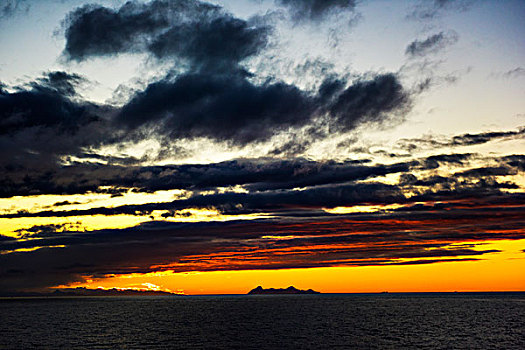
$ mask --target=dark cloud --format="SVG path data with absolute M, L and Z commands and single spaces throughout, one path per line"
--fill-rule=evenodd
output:
M 178 11 L 197 10 L 193 6 L 196 2 L 188 1 L 189 7 L 184 6 L 184 1 L 174 1 L 174 11 L 169 11 L 171 7 L 168 1 L 153 1 L 148 4 L 130 1 L 124 4 L 120 9 L 115 10 L 98 5 L 85 5 L 70 13 L 64 21 L 66 42 L 64 53 L 71 59 L 80 61 L 90 57 L 112 55 L 125 52 L 137 52 L 144 49 L 151 35 L 159 34 L 159 32 L 168 28 L 170 23 L 170 15 L 176 15 Z
M 320 116 L 326 116 L 333 131 L 349 131 L 361 123 L 373 122 L 380 123 L 409 108 L 411 97 L 393 74 L 379 75 L 369 80 L 360 80 L 342 90 L 342 82 L 333 82 L 322 85 L 319 94 L 314 95 L 301 90 L 294 86 L 279 82 L 269 82 L 257 85 L 249 81 L 242 72 L 232 73 L 226 74 L 190 73 L 181 75 L 172 80 L 168 78 L 151 84 L 144 90 L 131 99 L 120 111 L 117 122 L 132 128 L 144 125 L 158 125 L 158 130 L 172 138 L 186 138 L 203 137 L 243 145 L 256 141 L 263 141 L 284 130 L 305 126 Z
M 148 47 L 148 50 L 160 59 L 172 57 L 179 57 L 187 60 L 199 68 L 221 70 L 235 68 L 240 61 L 256 54 L 267 45 L 267 36 L 269 31 L 268 27 L 256 27 L 243 20 L 228 16 L 222 16 L 209 21 L 172 26 L 168 31 L 155 38 Z
M 434 169 L 438 168 L 441 164 L 446 163 L 461 165 L 463 164 L 463 162 L 471 158 L 473 154 L 467 153 L 463 154 L 443 154 L 430 156 L 425 159 L 424 165 L 426 169 Z
M 360 161 L 337 162 L 333 161 L 317 162 L 296 158 L 292 160 L 264 159 L 242 159 L 212 164 L 195 164 L 152 166 L 102 165 L 98 164 L 80 163 L 65 167 L 61 167 L 60 171 L 32 176 L 29 182 L 21 178 L 4 183 L 4 187 L 0 189 L 0 196 L 5 197 L 33 194 L 81 194 L 87 191 L 109 193 L 107 189 L 112 187 L 115 192 L 131 190 L 153 192 L 161 190 L 180 189 L 195 191 L 210 190 L 222 187 L 244 186 L 251 191 L 263 191 L 342 183 L 366 179 L 370 177 L 409 171 L 415 163 L 408 162 L 389 165 L 365 165 Z
M 44 77 L 38 78 L 35 82 L 31 82 L 29 85 L 35 90 L 48 89 L 54 92 L 58 95 L 61 95 L 67 97 L 75 97 L 77 94 L 77 88 L 88 81 L 85 78 L 77 74 L 64 72 L 65 71 L 52 71 L 44 75 Z
M 77 86 L 83 82 L 83 78 L 77 75 L 63 72 L 51 72 L 23 87 L 16 87 L 8 91 L 4 89 L 0 90 L 0 168 L 3 176 L 9 177 L 10 173 L 16 182 L 29 173 L 42 177 L 42 172 L 56 169 L 60 156 L 77 153 L 82 147 L 99 145 L 109 139 L 110 133 L 106 117 L 111 109 L 84 101 L 76 93 Z M 9 187 L 10 179 L 3 178 L 4 188 Z
M 525 155 L 508 155 L 510 156 L 506 156 L 501 159 L 501 162 L 509 166 L 516 168 L 520 171 L 525 171 Z
M 503 166 L 499 166 L 495 167 L 487 167 L 470 169 L 462 172 L 455 173 L 454 176 L 473 177 L 480 178 L 484 177 L 501 176 L 516 175 L 517 171 L 511 168 Z
M 0 134 L 14 134 L 23 129 L 40 127 L 45 128 L 52 127 L 59 131 L 68 132 L 75 132 L 83 125 L 98 119 L 92 112 L 95 106 L 85 103 L 78 103 L 68 98 L 76 94 L 75 86 L 81 78 L 76 75 L 70 75 L 64 72 L 52 72 L 43 78 L 31 83 L 29 89 L 19 88 L 13 92 L 0 91 L 0 111 L 1 115 Z
M 327 15 L 343 11 L 354 10 L 356 4 L 356 0 L 334 0 L 330 1 L 322 0 L 276 0 L 277 4 L 287 7 L 295 21 L 300 21 L 311 20 L 316 21 L 324 19 Z
M 274 190 L 278 191 L 299 188 L 350 183 L 374 177 L 397 173 L 413 180 L 412 170 L 431 170 L 450 165 L 466 167 L 473 154 L 439 154 L 416 161 L 401 162 L 389 165 L 371 164 L 364 160 L 342 162 L 328 161 L 316 162 L 298 158 L 287 160 L 281 160 L 268 158 L 258 159 L 242 159 L 213 164 L 195 164 L 152 166 L 138 166 L 130 164 L 114 165 L 107 164 L 77 163 L 41 173 L 37 172 L 21 177 L 6 177 L 0 190 L 0 196 L 5 197 L 34 194 L 80 194 L 88 192 L 95 192 L 119 195 L 131 191 L 151 192 L 177 189 L 193 191 L 214 191 L 218 188 L 226 188 L 240 186 L 251 192 L 257 192 Z M 514 174 L 518 171 L 523 171 L 525 161 L 518 155 L 503 158 L 487 159 L 488 163 L 498 164 L 463 171 L 463 177 L 493 177 L 499 174 Z M 434 181 L 424 182 L 420 179 L 419 186 L 433 186 Z M 443 183 L 451 183 L 454 178 L 444 178 Z M 495 182 L 490 187 L 496 186 Z
M 344 80 L 327 80 L 317 93 L 311 93 L 281 82 L 252 83 L 244 73 L 231 71 L 227 74 L 186 73 L 172 79 L 167 78 L 151 84 L 121 108 L 97 105 L 83 100 L 76 90 L 86 80 L 80 76 L 63 72 L 51 72 L 23 87 L 16 88 L 12 93 L 2 89 L 0 93 L 0 146 L 0 165 L 3 169 L 1 196 L 37 194 L 67 194 L 97 191 L 100 186 L 115 186 L 110 190 L 117 196 L 126 185 L 112 181 L 103 185 L 107 178 L 100 166 L 88 167 L 90 172 L 103 175 L 87 178 L 73 169 L 59 165 L 67 157 L 74 156 L 106 163 L 111 162 L 131 165 L 138 160 L 101 156 L 84 150 L 108 144 L 117 144 L 125 140 L 137 141 L 142 139 L 144 130 L 153 130 L 155 135 L 169 143 L 178 140 L 202 137 L 244 146 L 250 143 L 266 141 L 277 134 L 308 126 L 308 136 L 311 140 L 329 137 L 327 133 L 312 127 L 316 119 L 321 117 L 332 132 L 347 132 L 362 123 L 380 123 L 405 110 L 410 105 L 410 97 L 393 74 L 380 75 L 368 80 L 359 80 L 345 88 Z M 108 167 L 109 172 L 119 168 Z
M 399 146 L 410 151 L 420 148 L 422 146 L 433 148 L 468 146 L 477 145 L 499 140 L 507 140 L 518 139 L 525 135 L 525 127 L 521 127 L 514 131 L 496 131 L 484 132 L 475 134 L 469 133 L 457 135 L 449 139 L 445 139 L 442 137 L 435 136 L 424 138 L 403 139 L 398 142 Z
M 181 209 L 190 207 L 205 208 L 215 207 L 226 213 L 234 213 L 238 210 L 263 211 L 280 210 L 290 208 L 333 208 L 339 206 L 349 206 L 361 204 L 386 204 L 405 201 L 405 197 L 397 187 L 378 183 L 368 183 L 366 184 L 357 184 L 322 186 L 310 188 L 303 190 L 279 190 L 251 193 L 223 193 L 211 195 L 198 195 L 185 200 L 175 201 L 169 204 L 170 209 Z
M 147 52 L 158 58 L 185 62 L 189 64 L 185 73 L 171 73 L 166 77 L 147 86 L 145 90 L 134 95 L 119 112 L 114 125 L 116 129 L 123 127 L 138 134 L 130 134 L 130 139 L 140 137 L 140 129 L 154 127 L 158 134 L 169 140 L 201 137 L 243 145 L 257 141 L 265 141 L 277 134 L 311 124 L 314 120 L 326 117 L 333 131 L 347 131 L 364 122 L 381 122 L 409 107 L 410 96 L 394 74 L 382 74 L 370 79 L 361 79 L 348 86 L 346 80 L 335 77 L 327 78 L 318 92 L 301 90 L 297 86 L 273 80 L 259 83 L 239 65 L 244 59 L 256 55 L 267 45 L 270 28 L 258 22 L 236 18 L 219 7 L 197 1 L 166 1 L 158 0 L 147 3 L 128 2 L 117 10 L 89 4 L 74 11 L 66 19 L 66 55 L 72 60 L 83 60 L 89 57 L 111 55 L 127 52 Z M 309 11 L 309 16 L 320 16 L 336 8 L 353 8 L 354 2 L 286 2 L 282 4 Z M 305 149 L 307 145 L 296 147 L 297 153 Z M 328 135 L 317 135 L 322 139 Z
M 441 31 L 440 33 L 432 35 L 427 38 L 423 40 L 416 40 L 410 43 L 405 50 L 405 54 L 411 57 L 423 56 L 443 50 L 444 48 L 453 44 L 458 41 L 458 35 L 454 32 L 445 33 Z
M 314 140 L 305 138 L 302 138 L 295 135 L 290 135 L 287 141 L 283 144 L 277 146 L 273 148 L 268 152 L 268 156 L 283 156 L 287 158 L 292 157 L 296 155 L 302 154 L 307 151 L 308 148 Z
M 506 193 L 508 189 L 519 189 L 519 186 L 511 182 L 499 181 L 491 176 L 480 178 L 474 176 L 470 178 L 468 177 L 458 178 L 438 176 L 431 176 L 427 178 L 419 179 L 413 183 L 413 190 L 416 194 L 410 197 L 410 202 L 423 202 L 427 201 L 431 202 L 446 201 L 466 201 L 470 200 L 476 203 L 490 203 L 490 200 L 506 202 L 510 204 L 519 205 L 522 203 L 523 199 L 522 195 Z
M 410 96 L 400 83 L 397 77 L 393 74 L 379 75 L 370 80 L 359 80 L 347 88 L 333 100 L 329 107 L 330 114 L 334 119 L 334 126 L 344 131 L 350 130 L 360 123 L 373 122 L 381 122 L 388 119 L 388 113 L 405 113 L 410 106 Z M 326 90 L 320 91 L 326 94 Z
M 379 183 L 367 183 L 365 184 L 351 184 L 313 187 L 305 190 L 275 190 L 262 192 L 246 193 L 229 192 L 203 195 L 198 194 L 187 199 L 181 199 L 170 202 L 152 203 L 136 205 L 125 205 L 111 208 L 97 207 L 89 209 L 58 211 L 49 210 L 32 213 L 24 211 L 11 214 L 1 214 L 0 218 L 33 217 L 59 217 L 101 215 L 149 215 L 152 211 L 159 210 L 167 211 L 172 210 L 182 210 L 190 208 L 215 208 L 226 214 L 253 213 L 263 213 L 267 211 L 273 211 L 286 210 L 292 208 L 332 208 L 340 206 L 388 204 L 407 202 L 406 198 L 398 187 Z
M 179 76 L 173 81 L 164 80 L 151 84 L 142 92 L 138 94 L 122 108 L 116 121 L 132 128 L 149 123 L 161 123 L 161 130 L 174 138 L 185 138 L 204 137 L 241 144 L 267 139 L 285 128 L 304 125 L 309 122 L 316 108 L 315 99 L 294 86 L 281 83 L 269 83 L 261 85 L 252 84 L 242 74 L 214 75 L 196 73 Z
M 19 235 L 19 238 L 29 238 L 27 237 L 35 238 L 54 237 L 59 230 L 70 229 L 72 228 L 68 225 L 64 224 L 50 224 L 46 225 L 35 225 L 25 229 L 20 229 L 16 231 Z
M 453 137 L 450 144 L 456 146 L 473 145 L 482 144 L 498 139 L 512 138 L 521 137 L 525 134 L 525 127 L 521 127 L 516 131 L 505 131 L 487 132 L 475 134 L 471 134 L 469 133 L 456 136 Z
M 307 162 L 261 163 L 222 163 L 214 166 L 164 167 L 151 167 L 111 179 L 121 186 L 139 188 L 143 190 L 178 189 L 189 189 L 194 191 L 192 196 L 168 202 L 127 205 L 109 208 L 95 207 L 89 209 L 77 210 L 29 212 L 25 211 L 0 215 L 1 218 L 33 217 L 71 217 L 93 215 L 149 215 L 154 211 L 162 211 L 172 217 L 175 212 L 193 208 L 217 209 L 224 214 L 271 213 L 278 216 L 289 215 L 290 210 L 307 211 L 311 214 L 320 209 L 344 206 L 401 204 L 406 205 L 419 202 L 473 201 L 478 204 L 502 202 L 517 205 L 524 200 L 519 194 L 506 193 L 508 189 L 519 189 L 518 185 L 508 181 L 500 181 L 497 177 L 517 174 L 517 169 L 508 166 L 476 168 L 457 172 L 449 176 L 432 175 L 425 177 L 412 175 L 411 170 L 420 169 L 432 170 L 437 165 L 462 161 L 460 155 L 441 155 L 429 162 L 428 158 L 418 163 L 402 163 L 386 166 L 382 165 L 370 166 Z M 400 173 L 400 180 L 396 186 L 369 180 L 377 176 Z M 241 184 L 247 192 L 238 193 L 227 189 Z M 218 186 L 227 190 L 218 191 Z M 204 195 L 200 190 L 208 190 Z M 159 176 L 161 172 L 168 175 Z
M 79 202 L 72 202 L 65 200 L 67 201 L 62 201 L 54 203 L 52 206 L 54 207 L 58 207 L 68 205 L 82 204 Z
M 269 28 L 265 26 L 258 26 L 241 19 L 234 17 L 218 6 L 194 0 L 187 1 L 181 0 L 171 1 L 157 0 L 148 3 L 128 2 L 116 10 L 96 5 L 86 5 L 70 13 L 65 23 L 66 29 L 66 46 L 64 52 L 69 59 L 81 61 L 91 57 L 115 55 L 122 53 L 147 52 L 160 59 L 169 58 L 186 60 L 193 68 L 220 69 L 235 67 L 242 60 L 257 53 L 266 46 Z

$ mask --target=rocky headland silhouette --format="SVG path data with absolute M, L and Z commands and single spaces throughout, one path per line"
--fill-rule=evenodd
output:
M 288 288 L 270 288 L 266 289 L 261 287 L 262 286 L 258 286 L 250 291 L 247 295 L 266 295 L 293 294 L 320 294 L 320 292 L 312 290 L 313 289 L 304 290 L 298 289 L 293 286 L 289 286 Z

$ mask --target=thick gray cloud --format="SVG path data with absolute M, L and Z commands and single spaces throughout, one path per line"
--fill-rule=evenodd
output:
M 464 161 L 468 160 L 473 155 L 468 153 L 463 154 L 443 154 L 430 156 L 425 159 L 424 164 L 424 168 L 429 169 L 436 169 L 442 164 L 447 164 L 462 165 Z
M 66 22 L 66 47 L 64 53 L 72 60 L 82 60 L 91 57 L 112 55 L 127 52 L 146 52 L 160 59 L 168 59 L 176 63 L 189 63 L 186 72 L 181 74 L 170 74 L 165 78 L 151 84 L 133 96 L 118 113 L 114 123 L 116 129 L 123 127 L 128 131 L 154 127 L 158 135 L 172 139 L 189 139 L 200 137 L 240 145 L 267 140 L 279 133 L 310 124 L 320 117 L 326 117 L 332 131 L 348 131 L 363 123 L 384 121 L 394 114 L 402 114 L 410 105 L 411 94 L 404 89 L 395 74 L 383 74 L 348 85 L 346 81 L 332 77 L 326 79 L 319 92 L 305 91 L 292 84 L 286 84 L 275 79 L 258 84 L 239 64 L 246 58 L 257 55 L 267 44 L 271 29 L 233 16 L 217 6 L 197 1 L 169 1 L 157 0 L 147 3 L 129 2 L 117 9 L 91 5 L 82 7 L 70 13 Z M 335 8 L 353 8 L 353 2 L 287 2 L 283 5 L 308 10 L 311 16 L 319 16 Z
M 90 107 L 95 107 L 87 103 L 78 103 L 69 98 L 76 94 L 75 88 L 81 79 L 78 75 L 71 75 L 64 72 L 52 72 L 32 83 L 27 89 L 19 88 L 12 92 L 0 90 L 0 134 L 13 134 L 24 128 L 39 127 L 52 127 L 67 132 L 73 132 L 83 125 L 88 123 L 98 118 L 90 112 Z
M 100 186 L 109 186 L 125 192 L 129 189 L 150 192 L 161 190 L 182 189 L 194 191 L 191 197 L 168 202 L 127 205 L 110 208 L 94 208 L 83 210 L 48 210 L 37 212 L 22 212 L 0 215 L 4 218 L 29 217 L 68 217 L 92 215 L 148 215 L 155 211 L 164 211 L 164 215 L 191 208 L 214 208 L 228 214 L 257 213 L 286 213 L 290 210 L 316 210 L 341 206 L 403 204 L 457 200 L 467 203 L 504 202 L 516 205 L 523 202 L 523 197 L 505 191 L 520 188 L 515 183 L 503 180 L 499 177 L 518 174 L 523 168 L 523 157 L 516 156 L 491 159 L 501 165 L 480 167 L 457 171 L 449 176 L 430 175 L 424 176 L 413 174 L 423 170 L 432 170 L 444 165 L 466 165 L 472 155 L 466 154 L 441 154 L 416 161 L 386 165 L 366 165 L 356 162 L 315 162 L 297 159 L 293 161 L 244 160 L 205 165 L 190 165 L 125 168 L 93 169 L 82 167 L 69 173 L 62 174 L 65 178 L 49 178 L 37 183 L 42 190 L 67 191 L 97 191 Z M 399 184 L 391 185 L 365 180 L 389 174 L 400 174 Z M 217 191 L 218 187 L 223 188 L 243 186 L 248 193 L 239 193 L 226 190 Z M 201 191 L 213 191 L 204 195 Z M 8 189 L 17 187 L 11 184 Z
M 14 178 L 3 182 L 4 186 L 0 190 L 0 197 L 11 197 L 16 195 L 41 194 L 81 194 L 89 191 L 93 192 L 114 193 L 125 192 L 130 189 L 143 192 L 153 192 L 161 190 L 180 189 L 195 191 L 212 190 L 217 187 L 244 186 L 253 191 L 262 191 L 331 184 L 360 180 L 373 176 L 377 176 L 408 171 L 414 163 L 401 163 L 389 165 L 365 165 L 358 161 L 350 161 L 341 163 L 332 161 L 318 162 L 297 158 L 291 160 L 265 159 L 241 159 L 219 163 L 154 166 L 110 165 L 96 165 L 87 163 L 65 166 L 51 173 L 35 174 L 28 179 Z M 113 188 L 113 192 L 108 192 L 107 187 Z
M 141 3 L 134 1 L 129 1 L 116 10 L 98 5 L 84 5 L 69 14 L 64 24 L 66 28 L 66 43 L 65 52 L 70 59 L 81 60 L 94 56 L 112 55 L 125 52 L 134 52 L 142 50 L 146 47 L 151 36 L 158 34 L 170 27 L 170 21 L 183 17 L 185 13 L 196 15 L 201 11 L 217 9 L 212 6 L 204 6 L 200 9 L 200 2 L 192 1 L 175 1 L 171 4 L 167 1 L 153 1 L 149 3 Z
M 392 74 L 379 75 L 369 80 L 360 80 L 346 87 L 340 84 L 331 88 L 324 84 L 316 95 L 301 90 L 294 86 L 278 82 L 255 85 L 241 72 L 227 74 L 192 73 L 180 75 L 173 80 L 167 79 L 153 83 L 129 101 L 120 111 L 117 122 L 132 128 L 144 125 L 161 125 L 162 132 L 174 138 L 204 137 L 244 145 L 250 142 L 267 140 L 272 136 L 290 127 L 300 127 L 312 123 L 315 118 L 321 116 L 328 117 L 327 122 L 333 131 L 348 131 L 363 123 L 373 122 L 380 123 L 392 116 L 402 114 L 410 107 L 411 96 L 403 87 L 396 76 Z
M 149 3 L 127 2 L 118 9 L 113 9 L 96 5 L 86 5 L 70 13 L 65 23 L 66 29 L 66 46 L 64 52 L 69 59 L 79 61 L 92 57 L 115 55 L 122 53 L 147 52 L 160 59 L 181 59 L 189 63 L 194 70 L 203 68 L 217 70 L 235 68 L 240 61 L 257 53 L 266 46 L 269 27 L 252 25 L 245 20 L 234 17 L 218 6 L 194 0 L 178 0 L 174 1 L 156 0 Z
M 65 155 L 79 153 L 82 147 L 99 145 L 111 137 L 106 118 L 111 109 L 84 101 L 76 93 L 76 88 L 84 80 L 80 76 L 59 71 L 49 73 L 23 87 L 18 87 L 9 91 L 0 88 L 0 167 L 5 188 L 9 188 L 9 181 L 4 177 L 14 176 L 16 180 L 22 178 L 28 173 L 41 175 L 47 171 L 55 169 L 59 157 Z
M 249 193 L 240 193 L 230 192 L 205 195 L 196 195 L 187 199 L 176 200 L 171 202 L 151 203 L 140 205 L 127 205 L 111 208 L 95 208 L 83 210 L 57 211 L 44 211 L 33 213 L 21 212 L 13 214 L 0 215 L 0 218 L 29 217 L 59 217 L 97 215 L 116 215 L 120 214 L 137 215 L 147 215 L 156 210 L 172 211 L 193 208 L 215 208 L 224 213 L 230 214 L 247 213 L 245 212 L 261 213 L 272 211 L 286 210 L 290 208 L 332 208 L 340 206 L 387 204 L 396 203 L 403 203 L 407 201 L 400 188 L 396 186 L 377 183 L 368 183 L 366 184 L 349 184 L 314 187 L 302 191 L 290 190 L 279 190 Z
M 225 140 L 240 144 L 267 139 L 284 128 L 303 125 L 309 122 L 316 108 L 316 99 L 292 85 L 281 83 L 272 83 L 257 85 L 250 82 L 241 74 L 214 75 L 197 73 L 178 76 L 174 81 L 166 80 L 153 83 L 137 95 L 123 107 L 116 121 L 131 128 L 150 123 L 162 123 L 162 131 L 174 138 L 206 137 L 218 140 Z
M 217 18 L 197 23 L 178 24 L 170 27 L 170 29 L 157 37 L 149 44 L 148 50 L 160 59 L 174 57 L 179 57 L 191 62 L 194 67 L 217 70 L 221 70 L 234 68 L 242 60 L 258 53 L 267 43 L 268 27 L 254 27 L 245 21 L 234 17 L 224 15 Z
M 334 126 L 345 131 L 351 130 L 360 123 L 373 122 L 381 122 L 388 119 L 388 115 L 394 113 L 404 113 L 409 109 L 411 100 L 409 95 L 403 87 L 396 76 L 392 74 L 379 75 L 370 80 L 360 80 L 354 83 L 337 95 L 329 107 L 330 114 L 334 119 Z
M 94 104 L 83 100 L 75 91 L 85 79 L 77 75 L 63 72 L 51 72 L 23 87 L 16 88 L 11 92 L 4 89 L 0 90 L 0 166 L 3 170 L 1 196 L 53 193 L 82 193 L 89 190 L 96 190 L 102 183 L 97 176 L 80 181 L 81 175 L 60 166 L 59 162 L 62 157 L 73 156 L 96 158 L 103 162 L 116 161 L 124 165 L 127 160 L 84 153 L 86 148 L 118 143 L 124 140 L 140 138 L 143 130 L 152 129 L 158 137 L 174 140 L 202 137 L 244 146 L 251 143 L 266 141 L 278 133 L 312 124 L 317 117 L 323 116 L 333 131 L 347 131 L 362 123 L 374 122 L 379 123 L 404 110 L 409 105 L 410 97 L 392 74 L 380 75 L 370 80 L 356 82 L 345 88 L 343 80 L 324 84 L 317 93 L 306 92 L 293 85 L 277 82 L 254 84 L 243 72 L 231 72 L 227 73 L 186 73 L 172 79 L 167 78 L 151 84 L 121 108 Z M 115 186 L 114 191 L 125 185 L 112 182 L 106 186 Z M 325 133 L 311 137 L 328 137 Z M 104 171 L 91 169 L 99 174 Z

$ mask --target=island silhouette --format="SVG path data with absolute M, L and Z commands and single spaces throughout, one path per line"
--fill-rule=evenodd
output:
M 293 286 L 289 286 L 288 288 L 270 288 L 266 289 L 261 287 L 263 286 L 259 286 L 246 293 L 249 295 L 266 295 L 289 294 L 320 294 L 320 292 L 312 290 L 313 289 L 304 290 L 298 289 Z

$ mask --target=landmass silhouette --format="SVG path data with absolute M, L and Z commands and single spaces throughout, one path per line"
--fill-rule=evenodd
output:
M 249 295 L 257 295 L 264 294 L 262 295 L 273 294 L 320 294 L 320 292 L 310 289 L 306 290 L 302 290 L 298 289 L 293 286 L 289 286 L 288 288 L 271 288 L 265 289 L 260 286 L 259 286 L 246 293 Z
M 114 288 L 110 289 L 100 289 L 102 288 L 93 289 L 81 287 L 75 288 L 63 288 L 57 289 L 52 292 L 29 292 L 13 293 L 2 295 L 0 297 L 88 297 L 111 296 L 180 296 L 180 294 L 172 293 L 163 291 L 149 290 L 121 289 Z
M 77 288 L 73 288 L 59 289 L 55 290 L 52 294 L 54 296 L 160 296 L 179 295 L 177 294 L 163 291 L 149 290 L 120 289 L 115 288 L 109 289 L 92 289 L 79 287 Z

